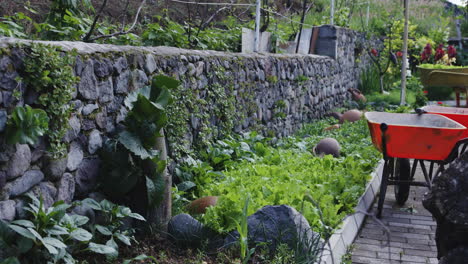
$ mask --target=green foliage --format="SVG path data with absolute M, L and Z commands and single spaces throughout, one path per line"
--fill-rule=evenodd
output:
M 245 200 L 245 203 L 242 211 L 242 215 L 240 221 L 241 222 L 236 222 L 237 232 L 238 230 L 239 236 L 239 240 L 240 254 L 241 260 L 243 264 L 247 264 L 248 262 L 255 250 L 255 248 L 249 249 L 248 244 L 249 246 L 248 239 L 248 220 L 247 222 L 248 214 L 248 210 L 250 199 L 248 195 Z
M 14 144 L 18 143 L 23 144 L 30 144 L 32 145 L 37 143 L 39 137 L 44 135 L 44 134 L 48 129 L 48 125 L 49 119 L 45 111 L 40 109 L 34 109 L 27 105 L 24 107 L 16 107 L 10 117 L 7 124 L 6 133 L 6 139 L 9 144 Z
M 19 12 L 11 16 L 8 16 L 0 17 L 0 35 L 3 35 L 9 37 L 23 38 L 27 37 L 22 21 L 29 22 L 33 20 L 28 16 L 21 12 Z
M 359 86 L 359 90 L 364 94 L 369 94 L 379 92 L 380 88 L 379 72 L 377 68 L 375 67 L 370 67 L 368 68 L 363 70 L 360 76 Z
M 154 207 L 161 201 L 164 188 L 164 183 L 162 179 L 162 174 L 166 166 L 166 162 L 159 160 L 159 151 L 155 149 L 158 138 L 162 136 L 160 133 L 167 123 L 166 108 L 172 101 L 171 93 L 168 91 L 178 88 L 179 82 L 174 79 L 165 76 L 159 75 L 153 78 L 151 87 L 145 87 L 128 95 L 124 102 L 129 109 L 127 116 L 124 123 L 125 127 L 114 139 L 110 139 L 106 141 L 100 155 L 103 161 L 100 179 L 102 187 L 105 193 L 111 197 L 116 198 L 124 196 L 134 189 L 138 182 L 143 182 L 146 186 L 148 202 L 150 207 Z
M 453 69 L 468 68 L 467 66 L 456 66 L 452 65 L 438 64 L 420 64 L 419 67 L 429 69 Z
M 44 206 L 42 199 L 39 200 L 30 194 L 31 203 L 24 208 L 31 215 L 27 219 L 15 220 L 8 224 L 4 222 L 0 222 L 0 243 L 5 250 L 6 256 L 1 257 L 13 257 L 19 259 L 23 263 L 42 263 L 51 262 L 56 263 L 62 261 L 66 263 L 75 263 L 74 255 L 81 252 L 90 251 L 102 254 L 115 254 L 117 250 L 108 246 L 91 242 L 94 238 L 92 233 L 88 231 L 88 218 L 84 216 L 67 214 L 67 212 L 72 206 L 60 201 L 56 203 L 47 209 Z
M 256 155 L 253 163 L 248 160 L 241 161 L 223 171 L 224 176 L 214 178 L 206 177 L 204 185 L 197 186 L 202 196 L 209 195 L 215 195 L 220 196 L 217 206 L 209 208 L 202 219 L 209 226 L 221 232 L 225 232 L 234 229 L 242 216 L 243 206 L 241 202 L 246 195 L 250 195 L 251 199 L 247 214 L 252 214 L 256 210 L 266 205 L 287 204 L 296 208 L 303 208 L 303 213 L 314 229 L 328 234 L 330 229 L 338 226 L 345 215 L 351 212 L 362 192 L 369 176 L 380 156 L 374 148 L 368 136 L 367 126 L 364 120 L 356 123 L 345 123 L 340 130 L 326 131 L 322 130 L 330 124 L 326 121 L 320 121 L 307 126 L 295 137 L 287 138 L 278 142 L 277 147 L 264 146 L 263 156 Z M 329 155 L 322 158 L 313 156 L 310 151 L 314 145 L 323 137 L 334 137 L 339 141 L 342 147 L 342 157 L 336 159 Z M 304 200 L 304 195 L 309 192 L 322 208 L 324 223 L 320 219 L 319 213 L 316 208 L 310 201 Z
M 47 134 L 49 140 L 51 153 L 55 157 L 60 157 L 66 154 L 67 146 L 61 141 L 69 126 L 68 122 L 72 109 L 69 103 L 72 98 L 72 94 L 79 79 L 75 77 L 71 65 L 73 65 L 74 59 L 72 54 L 62 54 L 55 48 L 39 44 L 33 44 L 27 49 L 27 55 L 24 61 L 25 73 L 21 75 L 22 81 L 26 84 L 28 89 L 33 89 L 40 94 L 36 103 L 42 105 L 49 118 L 49 131 Z
M 101 244 L 90 243 L 89 247 L 91 251 L 112 256 L 114 258 L 118 256 L 119 247 L 117 242 L 130 247 L 132 245 L 131 241 L 135 241 L 134 236 L 135 230 L 132 228 L 124 228 L 124 218 L 132 218 L 141 221 L 145 221 L 144 217 L 136 213 L 134 213 L 127 207 L 114 204 L 106 200 L 103 200 L 99 203 L 92 199 L 87 198 L 81 202 L 94 210 L 100 212 L 102 217 L 100 224 L 97 224 L 91 227 L 94 235 L 94 241 L 100 242 Z
M 233 18 L 229 17 L 223 24 L 225 29 L 213 27 L 209 28 L 201 28 L 201 26 L 191 25 L 189 21 L 185 21 L 183 25 L 172 20 L 167 17 L 156 16 L 159 22 L 146 25 L 146 29 L 142 34 L 142 41 L 144 45 L 155 46 L 172 46 L 181 48 L 218 50 L 229 51 L 238 51 L 240 44 L 241 26 L 237 23 L 233 23 Z

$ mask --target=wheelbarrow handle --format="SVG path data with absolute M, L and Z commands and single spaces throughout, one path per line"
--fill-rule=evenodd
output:
M 415 112 L 419 115 L 427 113 L 427 111 L 424 111 L 426 110 L 420 108 L 416 108 L 415 111 Z

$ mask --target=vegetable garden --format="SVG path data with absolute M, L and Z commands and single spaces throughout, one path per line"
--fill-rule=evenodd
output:
M 264 1 L 255 14 L 249 1 L 212 4 L 182 1 L 122 1 L 112 7 L 104 0 L 51 0 L 46 7 L 32 0 L 23 5 L 0 2 L 0 264 L 35 263 L 319 263 L 331 236 L 354 211 L 382 155 L 372 144 L 364 112 L 375 111 L 406 113 L 428 104 L 444 104 L 455 96 L 460 101 L 459 82 L 455 85 L 428 83 L 424 68 L 446 75 L 448 71 L 463 72 L 467 69 L 467 50 L 460 47 L 464 38 L 449 43 L 449 36 L 467 34 L 467 9 L 445 3 L 414 4 L 409 10 L 412 18 L 404 17 L 401 6 L 390 1 L 335 0 L 333 8 L 327 1 Z M 351 43 L 336 48 L 334 57 L 300 55 L 255 55 L 183 50 L 168 49 L 166 53 L 153 55 L 166 49 L 119 47 L 116 45 L 161 46 L 231 52 L 240 52 L 243 28 L 254 29 L 253 16 L 261 16 L 261 32 L 271 32 L 271 52 L 282 53 L 280 46 L 297 39 L 296 53 L 304 26 L 316 26 L 333 21 L 332 31 Z M 271 241 L 255 240 L 252 221 L 269 210 L 287 210 L 292 224 Z M 78 52 L 65 43 L 57 46 L 7 38 L 1 36 L 34 40 L 82 41 L 93 44 L 78 43 L 82 51 Z M 294 134 L 288 133 L 297 127 L 297 119 L 302 122 Z M 263 233 L 271 233 L 262 223 Z M 348 27 L 361 33 L 342 28 Z

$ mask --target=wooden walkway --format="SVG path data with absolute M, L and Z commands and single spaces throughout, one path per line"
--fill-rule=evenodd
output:
M 369 263 L 377 264 L 396 263 L 438 263 L 437 257 L 437 250 L 435 244 L 435 233 L 436 225 L 432 218 L 431 214 L 423 207 L 421 202 L 425 192 L 429 189 L 425 187 L 417 187 L 411 186 L 410 197 L 404 206 L 400 207 L 396 204 L 394 195 L 393 186 L 387 188 L 387 194 L 381 221 L 390 230 L 389 235 L 385 234 L 384 228 L 371 217 L 367 217 L 363 226 L 353 245 L 352 252 L 352 263 L 360 264 Z M 422 173 L 418 171 L 416 176 L 417 180 L 422 180 Z M 372 210 L 376 211 L 376 202 L 374 202 L 374 206 Z

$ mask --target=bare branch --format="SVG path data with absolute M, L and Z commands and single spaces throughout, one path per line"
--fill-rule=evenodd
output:
M 205 29 L 219 13 L 224 10 L 228 8 L 229 7 L 223 7 L 219 9 L 209 18 L 201 25 L 201 30 Z
M 91 26 L 91 27 L 86 35 L 83 39 L 84 42 L 88 42 L 89 40 L 89 39 L 94 31 L 95 28 L 98 20 L 100 16 L 101 15 L 103 10 L 107 3 L 107 0 L 104 0 L 103 3 L 97 13 L 95 17 L 92 25 Z
M 124 30 L 110 34 L 97 36 L 88 40 L 91 42 L 100 39 L 104 38 L 108 38 L 116 36 L 128 34 L 131 30 L 132 31 L 136 24 L 142 8 L 146 2 L 146 0 L 142 0 L 142 1 L 139 6 L 133 23 L 128 30 Z

